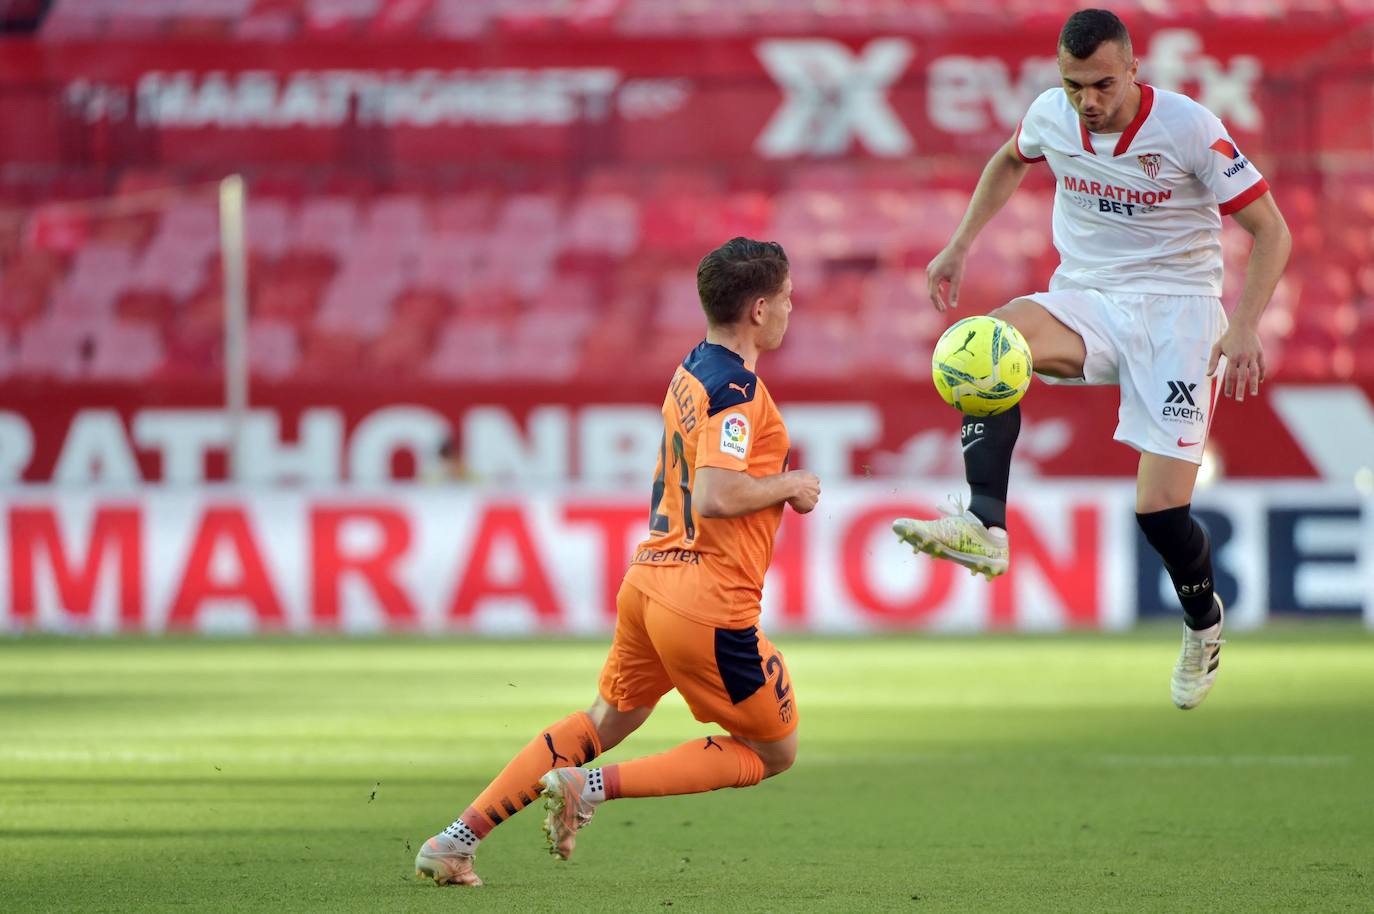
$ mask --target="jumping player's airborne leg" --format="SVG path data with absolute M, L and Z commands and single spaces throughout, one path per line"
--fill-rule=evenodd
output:
M 893 531 L 916 551 L 948 559 L 990 579 L 1006 572 L 1009 562 L 1009 544 L 1005 526 L 1011 459 L 1021 426 L 1021 411 L 1019 405 L 1001 414 L 988 417 L 962 416 L 961 438 L 964 464 L 972 498 L 967 509 L 956 499 L 953 509 L 943 508 L 945 516 L 932 520 L 902 518 L 894 521 Z M 1029 298 L 1019 298 L 991 314 L 1015 326 L 1027 340 L 1037 374 L 1059 378 L 1082 378 L 1087 349 L 1081 336 L 1050 313 L 1043 305 Z
M 961 430 L 961 443 L 966 476 L 971 492 L 969 511 L 987 528 L 1005 531 L 1007 499 L 1012 454 L 1021 426 L 1021 411 L 1019 404 L 1002 414 L 985 417 L 963 416 Z
M 1175 706 L 1186 710 L 1198 706 L 1212 689 L 1219 665 L 1223 607 L 1213 588 L 1213 568 L 1209 537 L 1191 514 L 1189 502 L 1167 508 L 1163 505 L 1191 497 L 1198 468 L 1190 463 L 1153 454 L 1142 454 L 1138 479 L 1136 520 L 1143 534 L 1161 558 L 1186 616 L 1182 647 L 1171 678 L 1171 697 Z
M 1019 404 L 1003 414 L 986 417 L 963 416 L 961 436 L 966 476 L 972 494 L 967 510 L 956 500 L 954 509 L 944 508 L 945 516 L 934 520 L 898 519 L 893 526 L 894 532 L 914 549 L 938 557 L 944 557 L 991 578 L 1007 571 L 1009 551 L 1006 530 L 1006 503 L 1012 453 L 1020 429 L 1021 414 Z

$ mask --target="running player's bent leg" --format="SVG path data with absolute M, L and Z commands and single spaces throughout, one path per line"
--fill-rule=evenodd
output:
M 444 833 L 459 840 L 470 854 L 492 828 L 533 802 L 541 792 L 540 777 L 556 768 L 584 766 L 594 758 L 617 745 L 647 720 L 653 709 L 652 704 L 621 711 L 599 695 L 588 712 L 578 712 L 554 724 L 529 742 Z
M 666 752 L 596 769 L 592 774 L 593 786 L 585 794 L 595 802 L 623 797 L 665 796 L 704 792 L 727 787 L 748 787 L 788 770 L 795 761 L 798 743 L 797 730 L 787 736 L 773 741 L 752 740 L 741 736 L 711 736 L 686 742 Z
M 584 765 L 603 752 L 596 724 L 588 713 L 579 711 L 555 723 L 533 738 L 506 766 L 488 786 L 444 832 L 467 846 L 469 851 L 497 825 L 533 802 L 540 792 L 539 778 L 550 769 Z
M 764 779 L 772 777 L 789 769 L 796 760 L 798 741 L 797 730 L 789 735 L 780 740 L 764 742 L 736 736 L 736 739 L 753 749 L 764 763 L 765 768 Z
M 1146 452 L 1141 455 L 1137 484 L 1136 515 L 1138 524 L 1150 544 L 1161 557 L 1183 608 L 1188 626 L 1196 631 L 1210 628 L 1219 621 L 1221 610 L 1214 597 L 1212 561 L 1209 538 L 1190 513 L 1190 503 L 1198 467 L 1188 461 Z
M 718 628 L 686 617 L 641 595 L 633 604 L 644 624 L 637 630 L 649 637 L 656 659 L 699 721 L 718 723 L 730 733 L 691 740 L 665 752 L 595 769 L 574 768 L 551 771 L 542 779 L 546 809 L 545 830 L 551 853 L 567 860 L 575 848 L 577 831 L 589 823 L 597 806 L 608 799 L 678 795 L 751 786 L 790 767 L 796 753 L 797 704 L 783 656 L 756 626 L 739 629 Z M 602 678 L 602 694 L 614 694 L 620 679 L 611 660 Z
M 715 735 L 691 740 L 665 752 L 603 767 L 597 771 L 604 779 L 604 792 L 587 794 L 595 801 L 618 798 L 667 796 L 706 792 L 724 788 L 740 788 L 753 786 L 790 768 L 796 758 L 797 736 L 795 730 L 781 739 L 769 741 L 755 740 L 740 736 Z
M 692 740 L 666 752 L 596 769 L 564 768 L 548 772 L 542 779 L 546 815 L 544 825 L 546 839 L 551 854 L 568 860 L 575 849 L 577 832 L 590 823 L 597 806 L 609 799 L 637 797 L 656 797 L 700 793 L 728 787 L 741 788 L 755 785 L 766 776 L 765 764 L 756 751 L 739 739 L 721 735 Z
M 659 698 L 673 686 L 659 659 L 643 626 L 645 599 L 636 589 L 623 585 L 617 596 L 617 620 L 615 636 L 601 674 L 597 699 L 587 712 L 577 712 L 547 728 L 527 744 L 455 822 L 439 834 L 427 840 L 416 859 L 417 872 L 440 883 L 482 884 L 472 871 L 472 858 L 478 844 L 494 827 L 534 801 L 544 787 L 541 777 L 552 770 L 584 765 L 625 738 L 645 721 Z
M 798 742 L 796 730 L 782 739 L 770 741 L 753 740 L 739 736 L 712 736 L 687 742 L 667 752 L 601 768 L 606 781 L 605 798 L 663 796 L 705 792 L 725 787 L 747 787 L 786 771 L 795 761 Z
M 728 787 L 739 788 L 753 786 L 765 778 L 765 763 L 754 749 L 739 739 L 722 735 L 713 735 L 686 742 L 666 752 L 600 768 L 605 780 L 604 798 L 667 796 L 705 792 Z
M 494 827 L 532 803 L 541 793 L 540 777 L 551 768 L 583 765 L 602 752 L 597 724 L 588 713 L 579 711 L 547 727 L 514 756 L 502 771 L 467 808 L 462 815 L 441 832 L 426 840 L 416 856 L 416 875 L 433 880 L 439 885 L 452 884 L 479 886 L 483 883 L 473 870 L 473 858 L 478 844 Z

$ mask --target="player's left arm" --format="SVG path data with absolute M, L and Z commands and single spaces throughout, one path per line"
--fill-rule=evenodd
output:
M 1227 360 L 1223 389 L 1224 395 L 1242 401 L 1248 388 L 1250 395 L 1257 395 L 1266 372 L 1263 348 L 1259 333 L 1259 321 L 1273 294 L 1287 263 L 1291 249 L 1291 235 L 1270 191 L 1266 191 L 1232 216 L 1253 238 L 1241 297 L 1225 332 L 1212 348 L 1208 369 L 1209 377 L 1216 371 L 1220 356 L 1225 355 Z

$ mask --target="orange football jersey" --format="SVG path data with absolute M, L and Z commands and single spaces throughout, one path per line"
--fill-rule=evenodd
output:
M 782 503 L 736 518 L 702 518 L 692 509 L 691 494 L 697 468 L 716 467 L 761 477 L 785 471 L 791 446 L 781 415 L 761 379 L 730 349 L 703 341 L 685 358 L 672 379 L 663 406 L 664 431 L 652 490 L 649 536 L 636 549 L 626 581 L 689 619 L 724 628 L 742 628 L 757 623 L 763 584 L 783 510 Z

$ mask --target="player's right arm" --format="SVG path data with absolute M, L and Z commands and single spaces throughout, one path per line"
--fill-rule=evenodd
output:
M 818 477 L 810 471 L 798 470 L 760 477 L 754 477 L 743 471 L 710 466 L 701 466 L 696 470 L 692 494 L 692 502 L 700 516 L 710 518 L 726 518 L 743 516 L 786 501 L 799 513 L 807 513 L 813 509 L 819 497 L 820 487 Z
M 958 306 L 958 296 L 968 252 L 978 234 L 1006 203 L 1020 184 L 1032 159 L 1025 158 L 1018 148 L 1018 135 L 1014 136 L 995 153 L 983 171 L 963 218 L 949 243 L 927 266 L 928 290 L 934 306 L 941 312 Z M 949 287 L 947 300 L 941 287 L 947 281 Z

